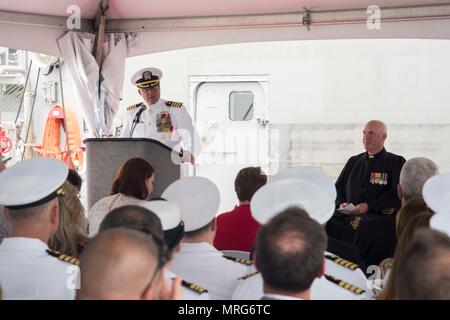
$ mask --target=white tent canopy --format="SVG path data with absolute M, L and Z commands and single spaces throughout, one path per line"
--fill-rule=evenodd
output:
M 78 94 L 83 97 L 80 102 L 92 136 L 100 136 L 107 134 L 119 102 L 126 56 L 134 56 L 154 52 L 193 47 L 233 43 L 288 40 L 387 38 L 413 38 L 450 39 L 450 2 L 439 0 L 380 0 L 375 4 L 382 9 L 379 13 L 367 9 L 374 2 L 365 0 L 279 0 L 230 0 L 226 1 L 210 0 L 123 0 L 22 0 L 18 1 L 0 0 L 0 46 L 27 50 L 63 57 L 67 63 Z M 100 6 L 108 7 L 106 13 L 105 36 L 98 32 L 101 13 Z M 94 35 L 101 35 L 103 54 L 94 56 Z M 378 28 L 369 28 L 367 23 L 378 17 L 382 20 Z M 74 15 L 80 13 L 79 29 L 72 30 Z
M 230 0 L 226 1 L 210 0 L 130 0 L 124 1 L 110 0 L 107 15 L 106 32 L 122 32 L 139 31 L 139 38 L 135 47 L 129 49 L 128 56 L 132 56 L 161 51 L 198 46 L 257 41 L 365 38 L 433 38 L 446 39 L 450 38 L 450 2 L 443 0 L 380 0 L 376 1 L 358 0 L 282 0 L 278 1 L 266 0 Z M 61 56 L 56 40 L 67 31 L 66 18 L 72 14 L 73 6 L 79 7 L 82 20 L 81 31 L 95 32 L 94 22 L 101 0 L 24 0 L 16 1 L 0 0 L 0 46 L 10 47 L 45 53 L 57 56 Z M 376 4 L 381 8 L 381 30 L 369 30 L 366 26 L 366 21 L 369 16 L 366 11 L 367 7 Z M 311 27 L 309 32 L 303 24 L 303 19 L 306 15 L 305 9 L 310 10 Z

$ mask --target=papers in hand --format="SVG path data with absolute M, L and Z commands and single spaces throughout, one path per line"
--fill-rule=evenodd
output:
M 352 203 L 351 203 L 346 206 L 346 207 L 338 209 L 341 213 L 345 214 L 349 214 L 353 212 L 356 208 Z

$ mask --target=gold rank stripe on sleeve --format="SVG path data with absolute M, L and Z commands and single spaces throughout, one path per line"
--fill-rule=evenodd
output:
M 80 263 L 79 259 L 76 258 L 71 256 L 60 253 L 60 252 L 48 249 L 47 252 L 50 255 L 57 258 L 62 261 L 69 262 L 67 263 L 73 264 L 79 266 L 80 264 Z
M 325 255 L 325 258 L 329 260 L 333 261 L 338 264 L 344 267 L 352 270 L 356 270 L 359 266 L 356 264 L 347 260 L 340 258 L 336 256 L 329 255 Z
M 193 283 L 188 282 L 184 280 L 182 280 L 182 286 L 187 288 L 191 290 L 200 294 L 209 292 L 208 291 L 208 290 L 204 288 Z
M 143 104 L 142 102 L 140 103 L 136 103 L 138 104 L 131 105 L 127 107 L 127 111 L 129 111 L 141 106 Z
M 358 295 L 365 293 L 365 290 L 364 290 L 345 281 L 326 274 L 324 275 L 327 280 L 334 283 L 347 290 Z
M 254 263 L 250 260 L 244 259 L 228 256 L 226 256 L 224 255 L 223 257 L 229 260 L 231 260 L 238 263 L 247 265 L 251 265 Z
M 238 278 L 238 280 L 245 280 L 249 278 L 258 274 L 259 274 L 259 271 L 254 271 L 254 272 L 247 274 Z
M 166 106 L 177 108 L 180 108 L 183 104 L 182 102 L 168 101 L 165 102 Z

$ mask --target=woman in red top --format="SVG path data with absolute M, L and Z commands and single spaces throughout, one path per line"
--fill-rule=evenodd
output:
M 217 218 L 217 228 L 214 240 L 214 246 L 219 250 L 237 250 L 250 252 L 255 241 L 260 225 L 252 218 L 250 210 L 250 200 L 254 193 L 267 182 L 267 177 L 260 167 L 248 167 L 240 170 L 235 179 L 235 190 L 240 203 L 232 211 L 221 214 Z

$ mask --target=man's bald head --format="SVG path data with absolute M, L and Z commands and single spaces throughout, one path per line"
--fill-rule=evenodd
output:
M 382 121 L 376 120 L 370 120 L 365 126 L 363 130 L 363 143 L 364 147 L 369 154 L 370 155 L 374 155 L 381 151 L 384 147 L 384 143 L 387 137 L 387 127 Z
M 154 242 L 152 237 L 139 231 L 121 228 L 114 228 L 100 233 L 91 240 L 84 250 L 80 260 L 81 278 L 81 288 L 78 292 L 77 299 L 141 299 L 148 289 L 149 284 L 154 273 L 158 265 L 158 248 Z

